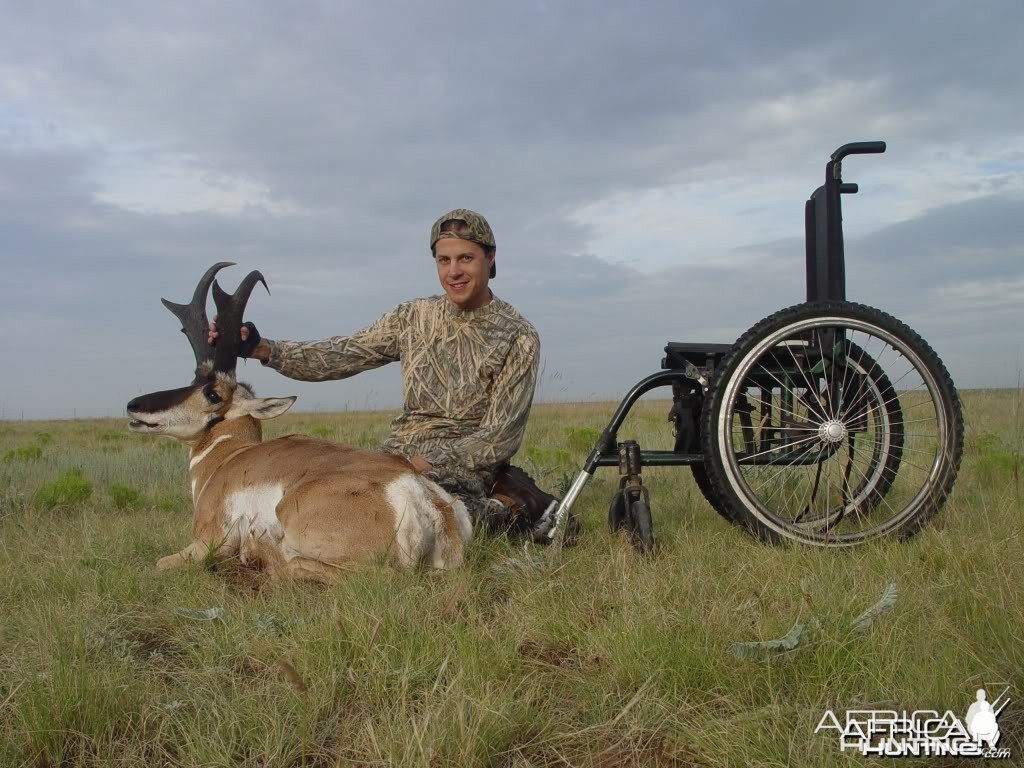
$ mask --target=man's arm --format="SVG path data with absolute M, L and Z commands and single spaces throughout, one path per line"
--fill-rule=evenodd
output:
M 478 429 L 470 435 L 437 445 L 425 456 L 433 464 L 457 464 L 471 470 L 493 467 L 510 459 L 521 445 L 535 389 L 539 365 L 539 338 L 534 331 L 520 335 L 513 343 L 503 366 L 493 382 L 490 405 Z
M 373 325 L 348 336 L 337 336 L 315 341 L 288 341 L 264 340 L 257 346 L 255 355 L 267 366 L 290 378 L 306 381 L 320 381 L 341 379 L 399 360 L 400 355 L 399 340 L 409 307 L 404 304 L 381 316 Z

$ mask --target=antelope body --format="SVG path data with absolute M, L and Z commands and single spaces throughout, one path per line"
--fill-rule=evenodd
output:
M 238 556 L 243 563 L 260 565 L 276 576 L 296 576 L 330 582 L 348 567 L 381 556 L 404 568 L 422 563 L 435 568 L 451 568 L 462 564 L 464 543 L 473 535 L 465 505 L 432 481 L 418 474 L 404 458 L 295 434 L 263 442 L 260 421 L 282 414 L 294 403 L 295 398 L 257 398 L 247 385 L 235 381 L 234 370 L 242 312 L 254 284 L 263 280 L 258 272 L 251 273 L 231 297 L 213 283 L 221 339 L 215 351 L 206 344 L 205 296 L 216 271 L 229 264 L 221 263 L 206 271 L 190 306 L 164 302 L 182 321 L 183 329 L 193 346 L 198 363 L 195 378 L 190 386 L 141 396 L 128 403 L 131 431 L 168 435 L 190 446 L 189 477 L 194 509 L 192 540 L 187 547 L 158 561 L 158 569 L 176 568 L 211 554 L 218 559 Z

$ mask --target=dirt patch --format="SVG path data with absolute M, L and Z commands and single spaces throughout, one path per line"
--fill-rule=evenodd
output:
M 629 766 L 655 766 L 669 768 L 695 768 L 708 765 L 688 752 L 673 744 L 664 736 L 659 734 L 632 733 L 615 740 L 609 733 L 597 740 L 593 764 L 600 768 L 625 768 Z
M 130 615 L 117 618 L 104 628 L 86 630 L 86 647 L 89 652 L 112 655 L 116 657 L 145 662 L 164 662 L 175 659 L 184 652 L 185 646 L 176 638 L 174 628 L 170 625 L 153 621 L 151 617 Z
M 566 735 L 557 734 L 545 737 L 536 732 L 525 734 L 505 750 L 496 764 L 504 768 L 533 768 L 541 766 L 563 766 L 567 764 L 597 768 L 704 768 L 710 764 L 688 750 L 676 745 L 665 735 L 657 732 L 615 731 L 599 728 L 593 729 L 574 729 Z
M 257 564 L 251 565 L 243 565 L 237 560 L 231 560 L 216 567 L 217 576 L 222 578 L 232 592 L 239 595 L 252 597 L 260 593 L 270 582 L 270 575 Z
M 580 649 L 565 643 L 527 639 L 518 646 L 517 653 L 524 661 L 573 671 L 579 671 L 603 668 L 607 662 L 606 658 L 598 654 L 586 654 Z

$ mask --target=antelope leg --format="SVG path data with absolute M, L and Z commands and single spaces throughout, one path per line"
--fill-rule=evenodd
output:
M 204 542 L 193 542 L 180 551 L 171 555 L 161 558 L 157 561 L 156 568 L 159 570 L 169 570 L 176 569 L 187 566 L 188 564 L 205 556 L 210 549 L 210 545 Z

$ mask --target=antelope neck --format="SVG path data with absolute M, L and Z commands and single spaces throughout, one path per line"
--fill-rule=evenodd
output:
M 234 444 L 226 447 L 233 451 L 245 446 L 261 442 L 261 429 L 258 421 L 248 416 L 240 418 L 222 421 L 212 427 L 196 444 L 191 447 L 190 454 L 189 471 L 194 474 L 209 457 L 212 452 L 224 443 L 230 441 Z

